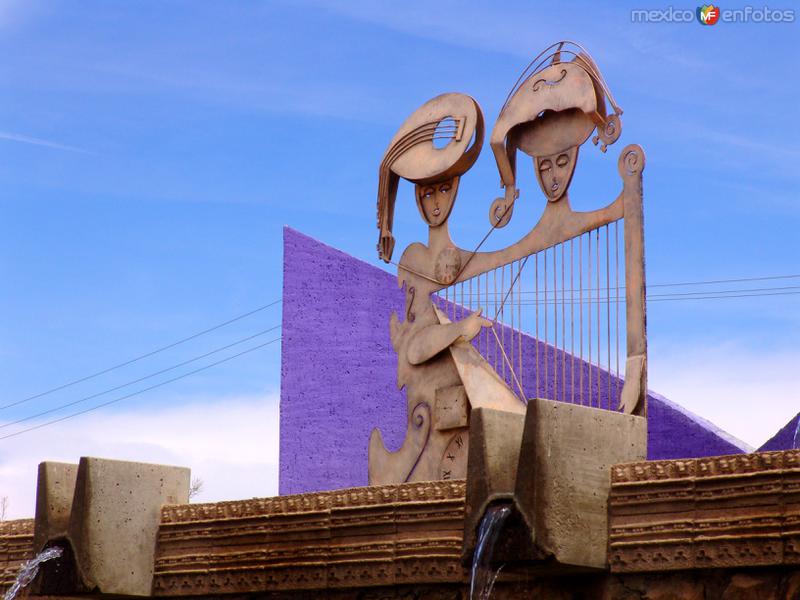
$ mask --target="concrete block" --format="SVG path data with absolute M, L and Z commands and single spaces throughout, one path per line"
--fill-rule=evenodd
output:
M 470 418 L 470 447 L 468 460 L 464 534 L 464 561 L 469 564 L 475 543 L 477 529 L 488 506 L 497 501 L 512 501 L 514 492 L 517 466 L 525 419 L 525 415 L 486 408 L 477 408 L 472 410 Z
M 187 468 L 83 457 L 78 466 L 44 463 L 40 470 L 40 493 L 37 499 L 37 524 L 42 545 L 61 545 L 65 550 L 63 568 L 59 574 L 57 569 L 45 566 L 39 579 L 38 594 L 86 592 L 132 596 L 151 596 L 154 558 L 162 505 L 188 503 L 190 472 Z M 69 501 L 67 491 L 71 487 L 75 491 Z
M 40 552 L 48 540 L 66 536 L 69 523 L 78 470 L 78 464 L 47 461 L 39 464 L 38 471 L 35 520 L 34 521 L 34 553 Z
M 645 459 L 647 451 L 647 424 L 644 418 L 588 407 L 539 399 L 529 401 L 519 459 L 514 496 L 518 508 L 527 522 L 533 523 L 536 547 L 553 557 L 557 564 L 570 567 L 603 569 L 607 567 L 608 521 L 607 501 L 610 487 L 610 471 L 613 464 Z

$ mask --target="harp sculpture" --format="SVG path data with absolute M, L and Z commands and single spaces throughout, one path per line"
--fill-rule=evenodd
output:
M 603 152 L 621 136 L 621 111 L 592 58 L 577 44 L 562 41 L 549 47 L 528 66 L 510 92 L 491 133 L 490 142 L 505 193 L 490 205 L 490 230 L 476 249 L 458 248 L 451 239 L 448 222 L 462 176 L 475 162 L 483 144 L 484 124 L 480 107 L 472 97 L 456 93 L 443 94 L 425 103 L 406 120 L 389 145 L 380 166 L 378 199 L 379 257 L 389 263 L 393 255 L 392 219 L 399 177 L 412 182 L 420 215 L 430 228 L 428 242 L 408 245 L 398 264 L 398 285 L 405 290 L 405 315 L 391 314 L 391 342 L 398 356 L 398 386 L 407 390 L 408 418 L 406 440 L 396 453 L 386 450 L 379 429 L 373 430 L 369 445 L 369 479 L 370 485 L 466 477 L 471 414 L 478 407 L 522 416 L 530 398 L 555 400 L 642 417 L 646 415 L 646 351 L 642 197 L 643 150 L 637 144 L 623 148 L 617 164 L 623 191 L 608 205 L 585 213 L 571 210 L 569 187 L 581 147 L 595 131 L 593 141 Z M 480 251 L 491 232 L 509 223 L 517 200 L 517 151 L 532 157 L 536 177 L 545 196 L 544 211 L 530 231 L 515 243 L 498 251 Z M 621 336 L 627 353 L 621 355 Z

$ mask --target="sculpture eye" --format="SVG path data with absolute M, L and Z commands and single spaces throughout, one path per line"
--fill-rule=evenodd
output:
M 543 172 L 551 169 L 552 168 L 552 164 L 550 160 L 545 160 L 540 163 L 539 168 L 541 172 Z
M 424 189 L 422 193 L 422 197 L 425 199 L 430 199 L 434 194 L 434 189 L 430 187 L 424 188 Z
M 567 165 L 569 161 L 569 157 L 565 154 L 561 154 L 557 159 L 556 164 L 560 167 Z
M 439 189 L 440 192 L 444 194 L 450 193 L 449 192 L 451 188 L 450 185 L 446 184 L 443 184 Z

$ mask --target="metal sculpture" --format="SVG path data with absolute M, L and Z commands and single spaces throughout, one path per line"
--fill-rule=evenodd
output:
M 593 60 L 581 46 L 561 41 L 545 50 L 527 67 L 509 93 L 489 140 L 506 193 L 490 205 L 490 231 L 474 251 L 457 247 L 450 237 L 448 221 L 462 175 L 475 163 L 483 142 L 483 116 L 476 101 L 462 94 L 445 94 L 429 101 L 409 117 L 390 143 L 380 167 L 378 201 L 379 257 L 389 263 L 393 254 L 392 215 L 400 176 L 414 183 L 418 210 L 429 227 L 428 244 L 414 243 L 406 248 L 398 264 L 398 283 L 406 292 L 405 319 L 391 315 L 391 339 L 398 356 L 398 387 L 407 389 L 408 417 L 406 440 L 398 452 L 387 452 L 376 428 L 369 444 L 369 484 L 464 477 L 471 410 L 482 406 L 521 414 L 529 397 L 567 401 L 642 416 L 646 415 L 646 354 L 642 200 L 643 149 L 633 144 L 623 149 L 617 164 L 624 188 L 613 202 L 597 210 L 576 213 L 570 206 L 568 190 L 582 144 L 596 131 L 593 141 L 603 151 L 621 135 L 621 112 Z M 528 233 L 512 245 L 497 251 L 479 251 L 493 231 L 509 223 L 518 197 L 516 151 L 531 156 L 539 185 L 547 200 L 543 214 Z M 620 374 L 620 334 L 627 337 L 624 384 Z M 623 264 L 620 268 L 620 221 L 623 225 Z M 625 319 L 621 323 L 619 304 L 625 303 Z M 623 270 L 624 297 L 620 295 Z

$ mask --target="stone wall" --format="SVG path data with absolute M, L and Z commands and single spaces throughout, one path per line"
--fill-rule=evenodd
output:
M 205 596 L 229 593 L 312 591 L 319 593 L 338 590 L 369 589 L 378 587 L 446 584 L 464 586 L 468 577 L 460 562 L 464 508 L 465 484 L 462 480 L 350 489 L 310 494 L 207 504 L 166 506 L 162 510 L 162 521 L 158 536 L 154 576 L 154 596 Z
M 163 506 L 158 531 L 152 597 L 217 598 L 260 600 L 356 599 L 367 600 L 468 600 L 469 572 L 461 562 L 465 500 L 465 481 L 417 483 L 215 503 Z M 555 573 L 545 565 L 504 565 L 492 600 L 800 600 L 800 567 L 798 513 L 800 451 L 620 465 L 613 468 L 611 571 Z M 32 556 L 32 521 L 0 523 L 0 556 L 5 586 L 12 581 L 20 563 Z M 684 537 L 682 556 L 675 553 L 674 537 Z M 633 559 L 620 560 L 621 551 Z M 52 596 L 64 600 L 74 596 Z
M 464 481 L 407 484 L 211 504 L 164 506 L 158 540 L 154 596 L 215 596 L 223 594 L 248 594 L 250 598 L 279 599 L 329 598 L 467 600 L 469 572 L 460 562 L 465 486 Z M 613 467 L 610 503 L 610 572 L 556 574 L 530 565 L 505 565 L 492 599 L 549 600 L 800 600 L 800 451 L 679 460 L 635 463 Z
M 669 461 L 640 462 L 613 467 L 609 500 L 609 560 L 612 572 L 620 573 L 785 565 L 800 569 L 800 450 Z
M 12 585 L 20 566 L 33 557 L 33 535 L 34 523 L 33 519 L 24 519 L 22 520 L 0 521 L 0 594 L 4 594 L 8 587 Z

